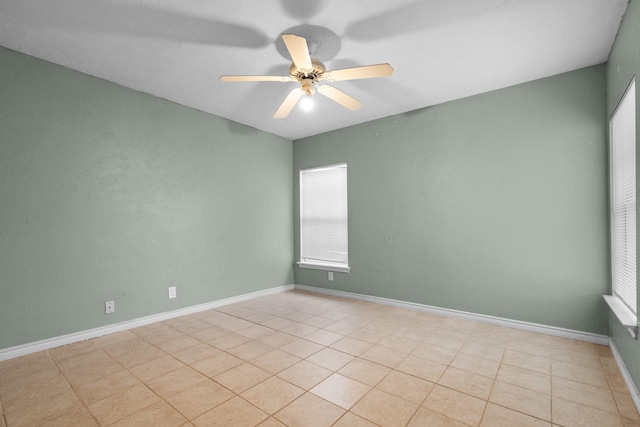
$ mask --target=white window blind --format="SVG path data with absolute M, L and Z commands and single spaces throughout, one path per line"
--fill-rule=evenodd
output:
M 300 170 L 300 266 L 323 266 L 329 269 L 342 267 L 341 271 L 348 271 L 348 220 L 347 197 L 347 164 L 341 164 L 324 167 Z
M 635 81 L 633 81 L 612 116 L 610 125 L 611 133 L 612 191 L 612 242 L 613 292 L 633 313 L 637 314 L 636 254 L 636 174 L 635 159 L 636 131 Z

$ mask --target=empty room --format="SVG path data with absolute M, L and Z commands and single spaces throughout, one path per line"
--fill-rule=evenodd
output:
M 0 0 L 0 426 L 251 426 L 274 427 L 445 426 L 640 427 L 640 350 L 637 315 L 636 172 L 638 118 L 636 74 L 640 71 L 640 0 L 412 0 L 355 2 L 274 0 L 205 1 L 131 0 Z

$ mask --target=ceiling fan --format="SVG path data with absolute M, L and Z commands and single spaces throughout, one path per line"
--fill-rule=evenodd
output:
M 225 82 L 297 82 L 301 84 L 300 88 L 293 89 L 287 96 L 273 116 L 275 118 L 286 118 L 303 95 L 311 96 L 316 92 L 315 84 L 321 81 L 326 81 L 330 82 L 361 79 L 385 77 L 393 75 L 393 68 L 387 63 L 327 71 L 322 62 L 310 56 L 307 42 L 304 37 L 293 34 L 283 34 L 282 38 L 293 61 L 289 70 L 289 76 L 237 75 L 224 75 L 219 78 Z M 324 84 L 317 86 L 317 92 L 334 101 L 352 111 L 360 108 L 362 104 L 357 100 L 332 86 Z

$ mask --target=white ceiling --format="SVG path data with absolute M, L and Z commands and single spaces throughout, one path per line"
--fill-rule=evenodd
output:
M 606 62 L 628 0 L 373 0 L 361 1 L 327 0 L 180 0 L 0 0 L 0 45 L 141 91 L 248 125 L 293 140 L 600 63 Z M 296 83 L 223 83 L 217 79 L 221 74 L 265 74 L 288 75 L 289 59 L 284 57 L 280 34 L 297 26 L 299 35 L 309 37 L 311 54 L 324 62 L 328 70 L 387 62 L 395 68 L 393 77 L 331 83 L 364 103 L 360 110 L 352 112 L 322 96 L 314 95 L 315 108 L 309 113 L 296 107 L 287 119 L 272 119 L 273 113 Z

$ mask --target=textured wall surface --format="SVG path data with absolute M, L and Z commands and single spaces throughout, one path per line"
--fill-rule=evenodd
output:
M 607 65 L 607 73 L 608 115 L 611 116 L 626 90 L 632 78 L 636 75 L 636 143 L 640 134 L 640 109 L 637 104 L 640 99 L 640 79 L 640 0 L 630 0 L 628 7 L 620 28 Z M 619 350 L 630 373 L 634 380 L 636 386 L 640 385 L 640 340 L 632 339 L 625 328 L 623 328 L 615 316 L 611 314 L 610 319 L 612 339 Z M 640 164 L 640 149 L 636 148 L 636 165 Z M 636 181 L 636 188 L 640 190 L 640 182 Z M 640 223 L 640 218 L 637 218 L 637 223 Z M 640 168 L 637 167 L 637 176 Z
M 11 346 L 233 296 L 292 283 L 292 145 L 290 141 L 134 91 L 30 57 L 0 48 L 0 349 Z M 104 315 L 104 301 L 115 300 L 115 314 Z M 166 288 L 177 285 L 178 298 L 169 301 Z
M 343 162 L 348 164 L 350 274 L 336 273 L 334 282 L 328 282 L 326 272 L 295 267 L 296 283 L 383 297 L 597 333 L 607 333 L 607 312 L 601 296 L 609 287 L 607 200 L 607 164 L 605 87 L 605 65 L 600 65 L 345 129 L 294 142 L 294 182 L 299 169 Z M 297 207 L 298 187 L 295 181 L 294 192 Z M 300 245 L 296 234 L 296 258 Z

